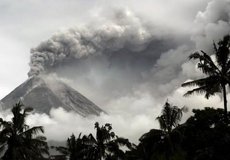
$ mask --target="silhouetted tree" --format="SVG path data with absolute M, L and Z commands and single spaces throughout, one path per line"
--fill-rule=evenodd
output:
M 135 156 L 133 159 L 148 160 L 179 160 L 184 158 L 184 154 L 181 148 L 180 149 L 180 144 L 182 140 L 182 136 L 180 132 L 176 129 L 173 127 L 177 127 L 181 119 L 184 108 L 178 108 L 177 106 L 173 106 L 169 103 L 167 101 L 163 107 L 162 113 L 157 119 L 160 125 L 161 130 L 157 129 L 153 129 L 143 135 L 139 140 L 140 142 L 138 146 L 134 149 L 133 153 Z M 132 154 L 128 154 L 129 159 L 132 159 L 131 156 Z M 140 156 L 134 154 L 136 153 L 140 154 L 138 155 Z
M 224 160 L 229 160 L 230 156 L 229 148 L 230 144 L 230 127 L 225 123 L 224 110 L 222 109 L 205 108 L 204 110 L 193 110 L 194 115 L 189 118 L 183 125 L 181 125 L 179 129 L 181 133 L 183 133 L 183 139 L 182 148 L 187 152 L 186 160 L 215 160 L 219 159 Z
M 124 146 L 130 148 L 132 147 L 132 144 L 127 139 L 116 136 L 114 132 L 112 132 L 112 128 L 111 124 L 105 123 L 107 124 L 103 125 L 100 127 L 98 122 L 95 123 L 96 135 L 96 139 L 91 133 L 88 137 L 88 144 L 87 142 L 88 147 L 86 148 L 87 150 L 87 155 L 88 159 L 95 160 L 100 160 L 104 159 L 107 160 L 111 160 L 124 159 L 125 154 L 124 151 L 119 147 Z
M 44 133 L 44 130 L 42 126 L 38 126 L 30 128 L 29 126 L 25 124 L 25 120 L 28 114 L 28 113 L 32 111 L 32 108 L 26 108 L 22 111 L 22 106 L 24 106 L 20 103 L 17 103 L 12 109 L 13 116 L 12 121 L 5 121 L 2 119 L 0 119 L 1 130 L 0 133 L 0 149 L 3 154 L 4 151 L 4 156 L 1 158 L 4 160 L 40 160 L 44 158 L 44 156 L 49 154 L 48 151 L 48 146 L 46 142 L 46 138 L 43 136 L 35 136 L 40 132 Z
M 111 124 L 106 123 L 106 124 L 100 127 L 98 122 L 95 123 L 96 135 L 96 139 L 91 133 L 87 136 L 85 135 L 81 137 L 81 133 L 77 139 L 76 139 L 74 135 L 71 136 L 67 141 L 67 147 L 52 147 L 54 148 L 61 153 L 67 157 L 71 160 L 103 160 L 120 160 L 124 159 L 125 155 L 124 151 L 119 147 L 123 146 L 129 149 L 133 147 L 133 144 L 130 143 L 128 139 L 123 138 L 119 137 L 113 132 L 112 133 L 112 128 Z
M 71 135 L 71 137 L 67 139 L 67 146 L 65 147 L 60 146 L 58 147 L 53 147 L 52 145 L 52 148 L 54 148 L 59 152 L 67 157 L 68 157 L 69 160 L 85 160 L 87 159 L 86 154 L 86 148 L 88 147 L 87 143 L 88 141 L 88 137 L 84 135 L 82 138 L 80 133 L 77 139 L 76 139 L 74 135 Z
M 230 51 L 229 49 L 230 45 L 230 36 L 228 35 L 223 38 L 223 40 L 219 41 L 217 45 L 215 43 L 213 44 L 215 53 L 215 60 L 211 58 L 208 54 L 203 51 L 194 53 L 189 56 L 190 59 L 195 59 L 199 60 L 197 67 L 198 65 L 198 67 L 207 77 L 183 83 L 182 85 L 183 87 L 192 86 L 198 86 L 198 87 L 192 90 L 188 91 L 185 95 L 186 96 L 190 95 L 194 93 L 205 93 L 205 97 L 208 98 L 213 95 L 217 93 L 222 91 L 224 101 L 224 105 L 225 117 L 227 120 L 227 102 L 226 89 L 226 85 L 230 83 L 229 76 L 230 78 L 230 59 L 229 55 Z
M 173 127 L 177 127 L 182 117 L 183 111 L 185 110 L 184 106 L 183 108 L 179 108 L 176 106 L 172 106 L 170 103 L 166 102 L 163 108 L 162 113 L 161 115 L 156 118 L 158 121 L 160 125 L 160 128 L 165 132 L 169 134 L 170 133 L 171 133 Z

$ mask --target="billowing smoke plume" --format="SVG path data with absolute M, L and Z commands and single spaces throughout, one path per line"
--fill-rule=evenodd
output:
M 191 37 L 192 41 L 195 42 L 195 46 L 194 50 L 198 51 L 203 50 L 211 55 L 214 53 L 213 42 L 218 43 L 225 35 L 230 34 L 230 0 L 210 0 L 206 7 L 203 11 L 199 11 L 196 16 L 194 21 L 193 34 Z M 175 89 L 173 93 L 168 97 L 176 103 L 181 105 L 183 104 L 188 105 L 192 108 L 196 108 L 203 105 L 201 103 L 211 107 L 222 107 L 223 106 L 222 102 L 221 95 L 212 96 L 209 100 L 198 98 L 199 96 L 195 95 L 191 97 L 187 98 L 183 98 L 183 93 L 192 88 L 184 88 L 178 87 L 180 88 Z M 201 78 L 204 74 L 195 67 L 197 62 L 191 61 L 182 64 L 182 73 L 188 80 Z M 230 97 L 230 94 L 227 95 Z
M 30 117 L 31 125 L 35 124 L 44 125 L 48 138 L 60 139 L 68 136 L 73 132 L 77 134 L 87 129 L 84 127 L 93 126 L 94 121 L 107 122 L 112 123 L 118 135 L 124 136 L 136 141 L 141 134 L 153 127 L 157 127 L 157 123 L 154 120 L 160 113 L 161 108 L 167 98 L 174 104 L 180 107 L 184 105 L 190 108 L 196 108 L 208 106 L 221 106 L 221 101 L 220 97 L 211 97 L 208 102 L 202 95 L 195 96 L 188 98 L 183 98 L 186 88 L 180 88 L 180 84 L 186 80 L 199 78 L 202 75 L 196 70 L 195 63 L 186 61 L 189 54 L 196 50 L 203 49 L 210 53 L 212 49 L 213 40 L 217 42 L 221 37 L 230 32 L 230 0 L 210 0 L 206 8 L 202 8 L 200 12 L 195 15 L 191 15 L 188 17 L 195 17 L 195 23 L 189 22 L 189 27 L 180 34 L 182 28 L 174 27 L 180 25 L 175 22 L 172 15 L 163 16 L 166 25 L 170 17 L 170 26 L 176 24 L 172 29 L 167 26 L 161 26 L 149 23 L 146 19 L 138 17 L 128 10 L 121 9 L 100 14 L 98 17 L 93 17 L 98 21 L 82 27 L 76 27 L 60 33 L 56 34 L 48 40 L 43 42 L 38 46 L 31 50 L 31 58 L 29 76 L 32 76 L 44 73 L 57 73 L 57 76 L 63 75 L 72 80 L 68 82 L 75 88 L 108 112 L 110 115 L 104 115 L 87 119 L 83 119 L 74 113 L 68 113 L 60 109 L 54 109 L 49 116 L 36 114 Z M 194 29 L 193 33 L 185 33 L 185 31 Z M 61 130 L 65 126 L 64 132 L 57 132 L 57 130 Z M 204 2 L 196 1 L 197 5 Z M 183 8 L 183 14 L 188 11 Z M 172 31 L 177 28 L 177 32 Z M 43 122 L 40 117 L 44 118 Z
M 31 50 L 31 58 L 29 76 L 37 75 L 41 73 L 55 73 L 64 75 L 73 80 L 73 86 L 81 92 L 100 105 L 105 106 L 118 99 L 124 96 L 135 96 L 135 92 L 149 93 L 161 101 L 163 100 L 182 84 L 185 80 L 198 78 L 201 74 L 195 69 L 195 63 L 190 62 L 186 62 L 188 55 L 197 50 L 203 49 L 211 54 L 213 41 L 217 42 L 219 40 L 230 31 L 229 17 L 230 15 L 230 0 L 213 0 L 208 3 L 206 8 L 194 15 L 195 19 L 193 25 L 189 29 L 194 29 L 192 34 L 183 35 L 178 28 L 174 35 L 173 30 L 167 26 L 161 26 L 150 23 L 145 19 L 132 13 L 130 10 L 118 9 L 100 13 L 96 18 L 97 22 L 91 23 L 82 27 L 76 27 L 60 33 L 56 34 L 48 40 L 43 42 L 38 46 Z M 96 93 L 90 92 L 95 90 Z
M 94 26 L 87 26 L 81 29 L 77 28 L 73 28 L 63 33 L 58 33 L 53 36 L 48 40 L 41 43 L 38 47 L 31 49 L 31 60 L 30 64 L 31 68 L 28 74 L 30 76 L 37 75 L 43 72 L 47 73 L 52 68 L 62 65 L 69 60 L 85 58 L 89 56 L 95 56 L 103 54 L 112 54 L 124 48 L 129 51 L 134 52 L 139 52 L 145 49 L 148 45 L 153 39 L 158 39 L 159 37 L 154 37 L 150 30 L 141 22 L 141 20 L 134 16 L 131 12 L 127 11 L 119 10 L 114 13 L 107 22 L 102 25 L 90 24 Z
M 76 27 L 54 35 L 48 40 L 43 42 L 38 46 L 31 50 L 31 60 L 30 64 L 31 68 L 28 74 L 30 76 L 41 74 L 56 73 L 60 76 L 63 76 L 73 80 L 72 86 L 91 99 L 100 106 L 107 106 L 111 102 L 111 97 L 115 98 L 119 98 L 123 96 L 131 96 L 138 90 L 143 90 L 143 93 L 147 91 L 162 97 L 173 90 L 172 85 L 180 83 L 180 80 L 172 81 L 180 72 L 182 64 L 189 54 L 190 47 L 186 46 L 190 39 L 182 35 L 175 35 L 172 29 L 165 26 L 159 26 L 149 22 L 145 18 L 136 15 L 128 9 L 111 9 L 113 10 L 101 12 L 98 17 L 94 17 L 98 20 L 82 27 Z M 95 93 L 90 91 L 98 91 Z
M 230 34 L 230 1 L 228 0 L 211 0 L 207 5 L 204 11 L 199 11 L 196 16 L 194 22 L 193 33 L 191 36 L 192 41 L 194 42 L 196 46 L 195 46 L 194 50 L 199 51 L 199 50 L 203 50 L 209 54 L 211 54 L 210 55 L 214 53 L 213 42 L 218 43 L 218 41 L 222 39 L 225 35 Z M 204 75 L 200 72 L 195 68 L 196 66 L 196 62 L 189 61 L 191 62 L 185 62 L 182 66 L 181 65 L 183 74 L 189 79 L 196 79 Z
M 197 50 L 198 49 L 202 49 L 211 53 L 212 53 L 213 49 L 213 41 L 217 42 L 225 36 L 225 35 L 230 34 L 230 1 L 228 0 L 213 0 L 208 3 L 208 5 L 204 12 L 199 12 L 196 17 L 195 22 L 195 27 L 194 34 L 192 38 L 195 41 Z

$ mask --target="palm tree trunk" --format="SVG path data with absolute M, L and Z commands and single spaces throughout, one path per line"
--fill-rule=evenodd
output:
M 227 97 L 226 90 L 226 86 L 224 83 L 222 86 L 223 90 L 223 94 L 224 104 L 224 112 L 225 120 L 227 120 Z

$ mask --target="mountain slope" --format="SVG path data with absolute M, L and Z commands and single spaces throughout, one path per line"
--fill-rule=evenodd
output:
M 51 108 L 63 107 L 66 111 L 74 111 L 83 116 L 92 115 L 99 115 L 103 110 L 101 109 L 88 99 L 72 88 L 62 82 L 56 80 L 48 81 L 43 78 L 39 77 L 32 77 L 19 86 L 1 100 L 3 110 L 10 108 L 17 102 L 20 100 L 24 105 L 33 107 L 36 112 L 45 113 L 49 114 Z

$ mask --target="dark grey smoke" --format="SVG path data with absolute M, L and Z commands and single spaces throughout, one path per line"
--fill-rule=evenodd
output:
M 171 37 L 166 39 L 164 33 L 160 33 L 160 30 L 156 30 L 153 25 L 150 27 L 130 12 L 126 10 L 116 10 L 102 25 L 88 26 L 81 29 L 75 28 L 70 29 L 64 33 L 57 33 L 48 40 L 43 42 L 35 48 L 31 49 L 31 58 L 29 76 L 37 75 L 41 73 L 49 73 L 53 69 L 69 63 L 78 62 L 78 59 L 84 59 L 91 56 L 96 56 L 105 55 L 109 59 L 114 59 L 114 61 L 120 61 L 119 63 L 127 62 L 132 66 L 151 66 L 159 58 L 160 54 L 174 47 L 176 42 L 175 43 Z
M 39 45 L 31 50 L 31 58 L 29 76 L 54 73 L 61 77 L 64 77 L 73 80 L 72 86 L 91 99 L 100 106 L 108 106 L 109 100 L 127 96 L 133 96 L 137 91 L 144 92 L 149 92 L 155 96 L 160 97 L 164 100 L 165 93 L 169 94 L 174 88 L 173 86 L 181 83 L 185 78 L 180 76 L 181 66 L 186 59 L 188 55 L 190 47 L 183 46 L 192 43 L 186 35 L 175 35 L 171 29 L 166 26 L 159 27 L 125 9 L 115 9 L 100 16 L 99 21 L 80 27 L 76 27 L 54 35 L 48 40 L 43 42 Z M 175 77 L 177 80 L 172 81 Z M 167 60 L 167 64 L 163 63 Z

